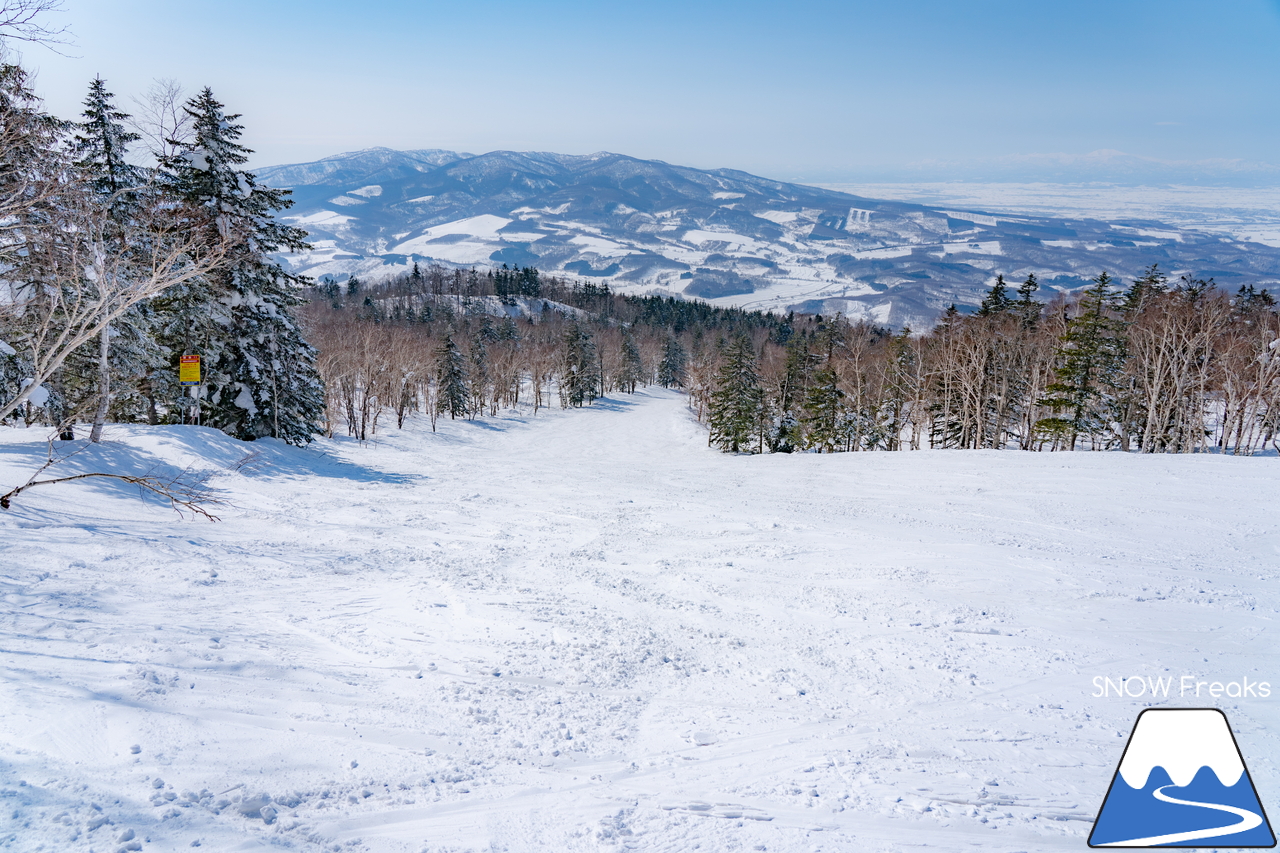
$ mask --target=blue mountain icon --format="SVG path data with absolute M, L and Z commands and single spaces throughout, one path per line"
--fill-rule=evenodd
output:
M 1216 709 L 1147 709 L 1140 713 L 1088 841 L 1089 847 L 1274 847 L 1277 843 L 1224 713 Z

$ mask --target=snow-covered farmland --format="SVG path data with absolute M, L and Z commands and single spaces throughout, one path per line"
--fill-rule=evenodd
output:
M 1151 698 L 1095 697 L 1095 677 L 1174 677 L 1169 703 L 1226 710 L 1265 806 L 1280 812 L 1280 669 L 1275 663 L 1280 543 L 1280 463 L 1275 458 L 944 452 L 736 457 L 712 452 L 677 394 L 655 391 L 605 400 L 588 409 L 392 430 L 370 444 L 323 440 L 306 449 L 238 442 L 201 428 L 114 427 L 108 443 L 65 462 L 65 469 L 214 469 L 221 523 L 184 519 L 105 480 L 29 491 L 0 520 L 0 850 L 214 850 L 1064 851 L 1081 849 L 1135 717 Z M 38 431 L 0 430 L 0 484 L 20 483 L 44 457 Z M 1271 681 L 1271 698 L 1178 697 L 1181 675 L 1209 682 Z

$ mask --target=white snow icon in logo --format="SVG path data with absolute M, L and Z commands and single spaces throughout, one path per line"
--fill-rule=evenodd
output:
M 1216 709 L 1146 709 L 1140 714 L 1088 840 L 1089 847 L 1196 847 L 1269 848 L 1277 843 L 1224 713 Z

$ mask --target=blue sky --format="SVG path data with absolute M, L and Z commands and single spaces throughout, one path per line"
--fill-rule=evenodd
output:
M 366 0 L 362 3 L 323 0 L 64 0 L 74 39 L 65 58 L 35 46 L 22 50 L 51 111 L 68 117 L 77 112 L 89 79 L 100 73 L 125 105 L 156 78 L 174 78 L 191 90 L 208 84 L 230 109 L 243 113 L 255 165 L 301 161 L 365 147 L 545 150 L 574 153 L 608 150 L 701 167 L 734 167 L 775 177 L 841 180 L 886 175 L 924 163 L 970 164 L 1058 153 L 1081 155 L 1104 148 L 1175 162 L 1232 158 L 1280 165 L 1280 0 L 1035 0 L 714 2 L 654 0 L 642 3 Z

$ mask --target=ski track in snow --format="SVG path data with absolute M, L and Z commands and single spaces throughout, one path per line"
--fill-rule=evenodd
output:
M 945 452 L 735 457 L 713 452 L 677 394 L 654 389 L 576 411 L 509 414 L 494 420 L 389 428 L 366 446 L 341 438 L 297 450 L 269 441 L 246 445 L 198 428 L 113 427 L 109 444 L 66 463 L 217 468 L 220 524 L 185 519 L 112 483 L 94 482 L 29 491 L 0 520 L 0 850 L 253 850 L 1052 851 L 1081 849 L 1143 699 L 1092 699 L 1094 675 L 1181 675 L 1272 680 L 1280 531 L 1280 470 L 1276 458 Z M 1264 802 L 1275 788 L 1277 700 L 1200 700 L 1174 703 L 1227 709 Z M 44 432 L 0 429 L 0 484 L 21 483 L 42 459 Z M 257 449 L 256 463 L 236 470 L 237 459 Z

